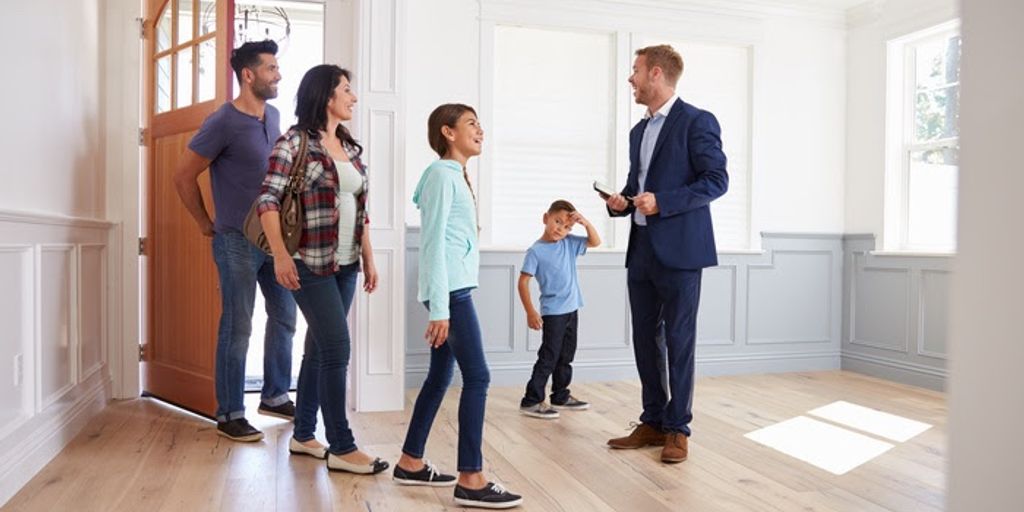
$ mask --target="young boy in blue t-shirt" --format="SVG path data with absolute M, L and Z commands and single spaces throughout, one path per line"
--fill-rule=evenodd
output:
M 578 318 L 577 311 L 583 304 L 576 268 L 576 257 L 585 254 L 587 248 L 600 246 L 601 241 L 596 229 L 567 200 L 555 200 L 543 216 L 544 230 L 543 236 L 527 250 L 518 283 L 518 290 L 531 329 L 543 331 L 542 342 L 535 365 L 520 405 L 521 413 L 528 416 L 553 420 L 559 416 L 558 409 L 575 410 L 587 409 L 589 404 L 572 396 L 568 388 L 572 375 L 571 363 L 576 352 Z M 534 309 L 529 290 L 529 279 L 536 276 L 541 292 L 541 312 Z M 586 238 L 569 234 L 576 223 L 583 225 L 588 233 Z M 546 383 L 552 377 L 551 408 L 544 403 Z

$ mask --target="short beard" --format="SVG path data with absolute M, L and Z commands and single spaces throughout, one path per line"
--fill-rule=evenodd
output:
M 278 94 L 276 90 L 275 90 L 270 83 L 258 84 L 254 83 L 252 86 L 252 90 L 255 96 L 263 100 L 268 100 L 276 98 Z

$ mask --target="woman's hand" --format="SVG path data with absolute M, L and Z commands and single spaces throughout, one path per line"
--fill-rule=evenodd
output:
M 372 260 L 364 260 L 363 265 L 363 270 L 364 278 L 363 289 L 368 293 L 372 293 L 377 288 L 378 280 L 378 274 L 374 262 Z
M 424 336 L 431 348 L 438 348 L 447 341 L 449 329 L 449 320 L 445 319 L 446 320 L 435 320 L 429 322 Z
M 287 289 L 292 290 L 297 290 L 300 288 L 299 279 L 296 266 L 293 258 L 286 254 L 274 255 L 274 269 L 277 282 Z

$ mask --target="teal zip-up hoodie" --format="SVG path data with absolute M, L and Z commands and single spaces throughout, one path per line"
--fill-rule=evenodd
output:
M 429 321 L 449 319 L 449 292 L 478 286 L 479 254 L 477 236 L 476 212 L 473 196 L 463 175 L 461 164 L 452 160 L 439 160 L 432 163 L 422 174 L 412 199 L 420 211 L 421 225 L 418 285 L 418 302 L 429 301 Z

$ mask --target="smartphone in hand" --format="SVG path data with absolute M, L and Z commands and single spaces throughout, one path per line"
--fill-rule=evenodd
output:
M 595 180 L 593 183 L 593 187 L 603 199 L 607 199 L 618 192 L 608 186 Z
M 594 180 L 593 185 L 594 190 L 597 191 L 601 198 L 606 200 L 613 195 L 617 194 L 618 192 L 609 186 L 603 183 Z M 633 197 L 624 196 L 628 204 L 632 204 Z

